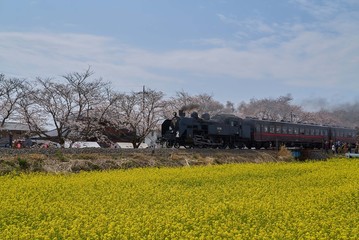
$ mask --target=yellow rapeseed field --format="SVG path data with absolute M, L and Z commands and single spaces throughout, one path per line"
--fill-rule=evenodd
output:
M 327 161 L 291 163 L 238 164 L 196 167 L 170 168 L 154 168 L 110 171 L 106 172 L 85 172 L 63 175 L 37 173 L 25 174 L 11 174 L 0 177 L 0 239 L 359 239 L 359 160 L 336 159 Z

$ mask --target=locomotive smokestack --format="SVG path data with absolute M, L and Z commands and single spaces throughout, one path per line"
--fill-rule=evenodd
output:
M 180 109 L 182 110 L 179 110 L 179 117 L 185 117 L 185 113 L 184 110 Z

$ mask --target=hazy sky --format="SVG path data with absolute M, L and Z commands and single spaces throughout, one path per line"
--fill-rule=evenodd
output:
M 112 82 L 115 89 L 124 92 L 141 91 L 143 86 L 166 93 L 167 97 L 174 96 L 175 92 L 183 90 L 192 94 L 207 93 L 223 103 L 227 100 L 237 103 L 254 98 L 274 98 L 291 93 L 297 103 L 304 103 L 308 107 L 318 104 L 322 106 L 335 103 L 359 101 L 359 0 L 353 0 L 102 0 L 0 0 L 0 73 L 10 76 L 32 79 L 37 76 L 60 78 L 59 76 L 75 71 L 82 72 L 90 66 L 95 73 L 94 77 L 99 77 Z

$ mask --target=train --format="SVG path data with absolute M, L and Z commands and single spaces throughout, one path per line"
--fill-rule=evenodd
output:
M 179 111 L 178 116 L 175 112 L 173 118 L 164 120 L 161 127 L 161 135 L 160 142 L 164 147 L 187 148 L 218 148 L 222 149 L 231 148 L 240 148 L 257 149 L 278 148 L 283 145 L 287 147 L 313 148 L 329 148 L 336 143 L 347 144 L 349 147 L 357 145 L 357 136 L 358 132 L 356 129 L 334 126 L 283 121 L 275 121 L 252 118 L 243 118 L 230 114 L 219 114 L 212 117 L 208 114 L 204 114 L 200 117 L 197 112 L 193 112 L 188 118 L 183 111 Z

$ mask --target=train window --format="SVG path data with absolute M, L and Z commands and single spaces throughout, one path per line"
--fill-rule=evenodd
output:
M 290 127 L 288 129 L 288 134 L 293 134 L 293 129 L 294 128 Z
M 232 127 L 237 127 L 238 125 L 238 121 L 232 121 L 230 122 Z
M 294 134 L 298 134 L 299 133 L 299 129 L 298 128 L 294 128 Z
M 261 130 L 261 128 L 259 124 L 256 124 L 256 132 L 260 132 Z
M 274 133 L 275 129 L 273 125 L 271 125 L 269 129 L 270 133 Z
M 315 129 L 315 135 L 319 135 L 319 129 Z
M 263 127 L 264 132 L 266 132 L 267 134 L 268 130 L 268 126 L 264 125 L 264 129 Z
M 282 127 L 282 132 L 283 134 L 287 134 L 287 127 L 285 126 Z
M 310 135 L 315 135 L 315 130 L 314 129 L 310 129 Z
M 305 135 L 310 135 L 310 129 L 306 128 L 305 131 Z
M 281 126 L 276 126 L 276 133 L 281 133 Z
M 328 136 L 328 130 L 324 130 L 324 135 L 327 136 Z
M 299 131 L 299 133 L 304 135 L 305 133 L 305 129 L 304 128 L 300 128 Z

